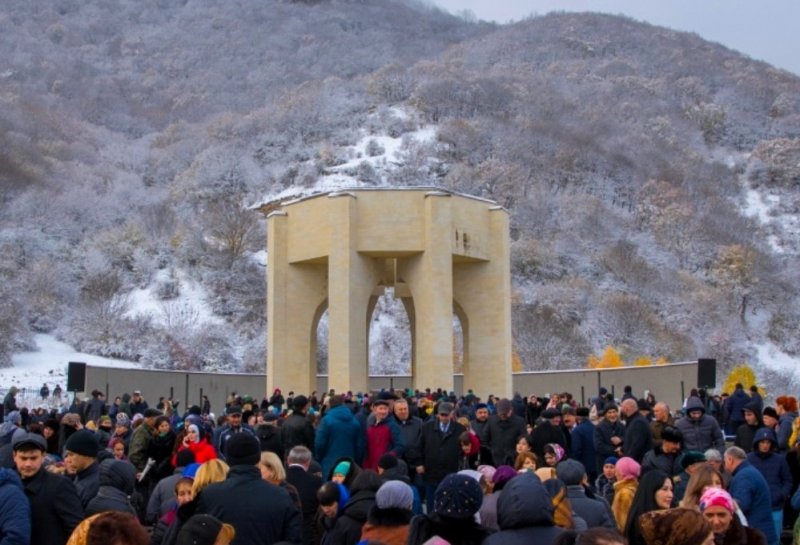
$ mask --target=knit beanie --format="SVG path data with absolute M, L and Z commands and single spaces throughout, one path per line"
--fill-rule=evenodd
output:
M 513 467 L 506 465 L 502 465 L 497 467 L 494 473 L 492 478 L 492 482 L 496 485 L 500 484 L 500 485 L 504 484 L 510 480 L 517 475 L 516 471 Z
M 648 545 L 699 545 L 711 534 L 712 529 L 703 514 L 694 509 L 684 508 L 650 511 L 640 516 L 639 520 L 643 538 Z
M 708 507 L 719 506 L 723 507 L 730 512 L 734 513 L 735 509 L 732 497 L 728 492 L 721 488 L 709 487 L 703 493 L 699 501 L 699 507 L 701 512 L 705 511 Z
M 386 482 L 381 485 L 376 494 L 375 504 L 380 509 L 402 509 L 411 510 L 413 503 L 413 493 L 411 487 L 402 481 L 392 480 Z
M 480 509 L 483 499 L 483 495 L 479 485 L 474 478 L 465 475 L 451 474 L 443 479 L 436 489 L 434 496 L 434 512 L 441 516 L 456 519 L 469 519 Z
M 640 464 L 630 457 L 623 457 L 618 460 L 616 464 L 616 468 L 622 477 L 622 480 L 630 480 L 637 479 L 641 473 L 641 468 Z
M 225 449 L 225 460 L 231 467 L 239 465 L 255 465 L 259 462 L 261 453 L 259 440 L 248 433 L 242 432 L 234 434 L 227 442 Z
M 496 468 L 490 465 L 481 465 L 477 467 L 477 471 L 483 475 L 487 482 L 492 482 L 494 476 L 496 472 Z
M 584 465 L 579 461 L 571 459 L 567 459 L 559 463 L 556 468 L 556 476 L 568 486 L 579 485 L 583 479 L 586 472 Z
M 123 412 L 119 412 L 116 416 L 116 425 L 128 427 L 130 427 L 131 423 L 131 421 L 127 414 Z
M 346 477 L 350 470 L 351 464 L 347 461 L 340 461 L 335 467 L 332 474 L 340 474 Z
M 88 430 L 80 430 L 73 433 L 66 441 L 64 447 L 65 450 L 73 453 L 90 457 L 96 458 L 100 449 L 98 440 L 96 434 Z
M 615 456 L 608 456 L 604 461 L 604 465 L 616 465 L 619 460 L 619 458 Z
M 385 470 L 393 468 L 398 466 L 398 460 L 396 456 L 392 454 L 388 453 L 380 457 L 377 463 L 378 467 Z

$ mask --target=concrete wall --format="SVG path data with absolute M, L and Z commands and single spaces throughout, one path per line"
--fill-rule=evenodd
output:
M 680 407 L 685 397 L 697 382 L 697 361 L 645 367 L 631 367 L 614 369 L 555 371 L 516 373 L 512 375 L 513 391 L 525 396 L 535 393 L 539 395 L 554 392 L 570 392 L 579 402 L 586 403 L 603 386 L 620 398 L 625 385 L 631 385 L 636 396 L 641 398 L 645 389 L 649 389 L 659 401 L 666 401 L 672 409 Z M 86 391 L 98 389 L 106 393 L 109 400 L 123 393 L 139 389 L 151 406 L 155 406 L 161 396 L 181 400 L 180 411 L 193 404 L 199 404 L 203 394 L 208 395 L 214 413 L 219 415 L 228 395 L 232 392 L 251 395 L 260 400 L 266 393 L 266 377 L 262 374 L 229 374 L 109 368 L 86 366 Z M 369 376 L 368 389 L 374 391 L 386 388 L 403 389 L 412 387 L 412 376 Z M 463 394 L 463 375 L 454 375 L 454 392 Z M 316 387 L 319 392 L 327 390 L 327 376 L 317 376 Z

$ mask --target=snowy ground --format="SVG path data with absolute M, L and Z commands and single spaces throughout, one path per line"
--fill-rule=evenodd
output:
M 0 368 L 0 395 L 4 395 L 11 386 L 15 386 L 21 391 L 17 396 L 18 405 L 32 407 L 43 405 L 52 406 L 54 402 L 44 404 L 38 394 L 42 385 L 46 382 L 51 392 L 59 383 L 66 394 L 66 377 L 68 362 L 80 362 L 98 366 L 126 368 L 140 367 L 137 363 L 107 358 L 75 351 L 72 347 L 55 339 L 52 335 L 39 334 L 34 337 L 39 351 L 18 353 L 12 356 L 12 367 Z M 63 398 L 66 403 L 67 395 Z

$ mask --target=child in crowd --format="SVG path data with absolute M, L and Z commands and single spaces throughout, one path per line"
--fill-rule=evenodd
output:
M 151 540 L 151 545 L 160 545 L 169 528 L 175 522 L 179 507 L 191 501 L 193 497 L 193 489 L 194 479 L 187 477 L 183 477 L 177 481 L 175 486 L 176 504 L 174 508 L 161 517 L 154 528 Z

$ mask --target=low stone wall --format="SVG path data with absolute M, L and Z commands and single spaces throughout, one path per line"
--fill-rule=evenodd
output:
M 532 394 L 543 395 L 553 392 L 570 392 L 583 405 L 596 395 L 601 385 L 620 398 L 625 385 L 631 385 L 636 397 L 643 397 L 645 390 L 650 390 L 657 400 L 666 402 L 674 409 L 679 408 L 692 387 L 697 387 L 697 361 L 640 367 L 630 367 L 611 369 L 554 371 L 512 373 L 513 390 L 525 396 Z M 219 414 L 229 394 L 235 392 L 241 395 L 249 394 L 259 401 L 266 393 L 266 378 L 264 374 L 233 374 L 127 369 L 87 366 L 85 389 L 90 391 L 96 388 L 106 393 L 107 400 L 112 401 L 115 396 L 138 389 L 151 406 L 155 406 L 161 396 L 180 400 L 180 412 L 187 406 L 201 403 L 202 394 L 208 396 L 214 413 Z M 412 376 L 369 376 L 368 390 L 411 388 Z M 327 376 L 317 376 L 317 391 L 327 391 Z M 463 394 L 463 376 L 455 375 L 455 390 L 457 394 Z

